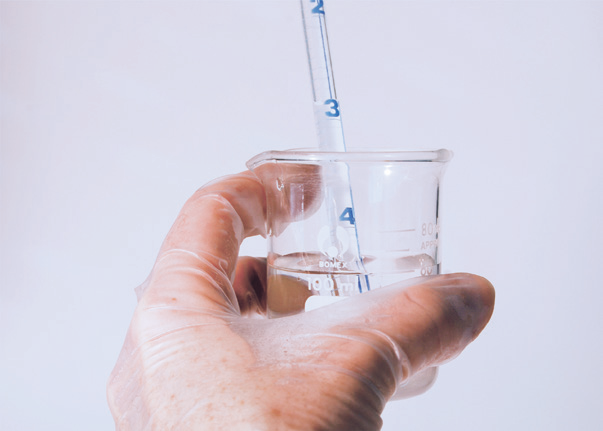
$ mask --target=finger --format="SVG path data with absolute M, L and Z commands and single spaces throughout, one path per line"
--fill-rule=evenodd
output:
M 236 265 L 233 287 L 239 304 L 241 315 L 265 314 L 266 308 L 267 265 L 266 267 L 266 258 L 240 257 Z
M 162 245 L 162 252 L 172 249 L 181 249 L 218 258 L 222 261 L 217 265 L 232 271 L 236 262 L 240 242 L 246 237 L 259 234 L 265 234 L 265 199 L 264 188 L 256 177 L 252 173 L 247 171 L 239 174 L 221 178 L 202 187 L 186 202 Z
M 162 246 L 148 286 L 145 292 L 144 299 L 152 304 L 168 304 L 176 306 L 181 303 L 191 307 L 207 307 L 238 311 L 238 302 L 231 283 L 240 244 L 246 236 L 265 233 L 265 200 L 264 189 L 256 177 L 250 171 L 217 180 L 199 189 L 184 205 Z
M 338 349 L 333 349 L 335 362 L 344 361 L 365 370 L 367 376 L 381 392 L 389 397 L 398 385 L 425 369 L 441 364 L 457 356 L 483 329 L 492 315 L 495 295 L 493 287 L 486 279 L 468 274 L 452 274 L 408 281 L 414 285 L 403 284 L 375 290 L 319 310 L 335 335 L 340 338 Z M 317 314 L 311 320 L 320 320 Z
M 264 163 L 254 168 L 254 172 L 262 181 L 266 190 L 267 210 L 270 215 L 267 220 L 269 233 L 276 236 L 283 232 L 291 222 L 309 217 L 320 207 L 323 197 L 323 183 L 321 165 L 298 163 Z
M 374 322 L 374 327 L 391 334 L 393 338 L 399 342 L 408 357 L 412 371 L 418 371 L 430 366 L 436 366 L 454 358 L 471 342 L 476 338 L 489 321 L 493 311 L 495 296 L 494 287 L 484 278 L 469 274 L 453 274 L 436 277 L 423 284 L 416 285 L 406 289 L 391 299 L 393 303 L 383 309 L 382 313 L 394 312 L 400 310 L 394 318 L 384 318 L 383 314 Z

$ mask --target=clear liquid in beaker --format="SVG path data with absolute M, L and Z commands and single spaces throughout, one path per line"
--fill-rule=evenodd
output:
M 386 258 L 375 258 L 367 256 L 363 258 L 367 272 L 335 270 L 337 264 L 331 265 L 325 259 L 323 254 L 318 253 L 297 253 L 270 258 L 268 267 L 267 316 L 272 318 L 295 314 L 305 311 L 308 307 L 308 299 L 312 297 L 320 297 L 322 303 L 327 304 L 337 299 L 361 294 L 362 279 L 368 277 L 369 285 L 374 289 L 415 277 L 438 274 L 441 266 L 435 263 L 434 259 L 427 254 L 409 255 L 391 255 Z M 311 301 L 317 303 L 316 298 Z

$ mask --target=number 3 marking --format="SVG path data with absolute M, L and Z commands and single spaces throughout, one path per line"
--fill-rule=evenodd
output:
M 329 117 L 338 117 L 340 114 L 338 102 L 334 99 L 329 99 L 324 102 L 324 106 L 325 105 L 333 104 L 330 108 L 332 112 L 326 112 L 325 115 Z

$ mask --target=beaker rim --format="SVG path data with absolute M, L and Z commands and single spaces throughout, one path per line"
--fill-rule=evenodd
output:
M 301 148 L 303 149 L 280 150 L 267 151 L 259 154 L 250 159 L 246 164 L 249 170 L 267 161 L 278 162 L 380 162 L 385 162 L 394 163 L 398 162 L 411 163 L 445 163 L 451 160 L 453 156 L 453 152 L 447 149 L 427 150 L 405 150 L 407 151 L 371 149 L 354 150 L 342 152 L 322 151 L 317 148 Z

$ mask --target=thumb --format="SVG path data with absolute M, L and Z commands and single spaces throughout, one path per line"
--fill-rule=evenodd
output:
M 493 286 L 484 278 L 469 274 L 452 274 L 417 279 L 368 292 L 315 311 L 317 315 L 311 320 L 327 322 L 330 327 L 328 332 L 340 340 L 344 339 L 346 347 L 338 349 L 342 356 L 333 360 L 348 364 L 361 371 L 386 398 L 391 397 L 397 387 L 423 371 L 443 363 L 455 357 L 478 336 L 489 320 L 493 311 L 495 295 Z M 318 318 L 318 312 L 322 312 L 326 316 Z

